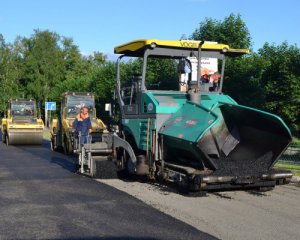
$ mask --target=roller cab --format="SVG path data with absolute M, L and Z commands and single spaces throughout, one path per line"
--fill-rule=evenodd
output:
M 61 147 L 66 154 L 73 154 L 77 157 L 74 158 L 75 170 L 80 174 L 95 178 L 115 178 L 117 173 L 115 162 L 113 161 L 115 154 L 113 146 L 117 147 L 117 142 L 113 140 L 118 138 L 112 133 L 108 132 L 106 125 L 102 121 L 102 120 L 96 117 L 95 98 L 94 93 L 84 92 L 67 92 L 62 94 L 60 117 L 52 120 L 50 129 L 51 143 L 52 150 L 57 150 Z M 77 133 L 73 127 L 74 120 L 80 112 L 82 107 L 88 108 L 89 117 L 92 124 L 92 132 L 87 136 L 81 136 L 80 132 Z
M 56 150 L 62 148 L 66 154 L 73 154 L 76 147 L 75 144 L 75 138 L 73 126 L 73 123 L 76 117 L 80 113 L 80 109 L 84 106 L 89 109 L 89 116 L 91 120 L 92 124 L 92 141 L 95 142 L 101 141 L 102 134 L 106 129 L 106 125 L 102 121 L 102 120 L 96 117 L 95 99 L 95 95 L 93 93 L 85 92 L 66 92 L 62 94 L 61 101 L 61 106 L 60 117 L 52 120 L 50 128 L 50 136 L 51 146 L 52 150 Z
M 8 101 L 7 108 L 7 118 L 2 119 L 2 141 L 8 145 L 20 145 L 31 144 L 35 145 L 38 144 L 42 144 L 43 137 L 43 133 L 44 125 L 42 119 L 37 117 L 37 109 L 35 100 L 17 99 L 13 99 Z

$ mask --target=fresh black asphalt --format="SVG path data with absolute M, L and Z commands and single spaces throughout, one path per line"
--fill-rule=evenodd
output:
M 74 166 L 71 158 L 56 152 L 51 152 L 49 142 L 45 141 L 42 146 L 10 146 L 0 143 L 0 239 L 111 239 L 116 240 L 125 239 L 215 239 L 215 238 L 169 216 L 160 212 L 125 193 L 86 177 L 74 173 Z

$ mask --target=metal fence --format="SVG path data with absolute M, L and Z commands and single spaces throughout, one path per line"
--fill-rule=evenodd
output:
M 280 162 L 284 162 L 296 164 L 300 164 L 300 148 L 289 147 L 280 158 L 279 160 Z

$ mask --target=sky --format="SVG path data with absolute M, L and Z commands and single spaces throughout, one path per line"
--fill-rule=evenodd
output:
M 188 38 L 205 18 L 210 18 L 222 21 L 232 13 L 241 15 L 248 28 L 252 38 L 253 50 L 257 51 L 266 42 L 280 44 L 285 41 L 291 44 L 295 44 L 300 48 L 300 0 L 152 0 L 148 1 L 142 0 L 17 0 L 0 0 L 0 32 L 6 41 L 12 43 L 17 36 L 30 37 L 35 29 L 54 31 L 62 36 L 73 38 L 74 42 L 79 48 L 82 54 L 87 55 L 97 51 L 107 54 L 110 59 L 114 59 L 113 50 L 115 46 L 137 39 L 150 38 L 174 40 L 180 39 L 184 33 Z

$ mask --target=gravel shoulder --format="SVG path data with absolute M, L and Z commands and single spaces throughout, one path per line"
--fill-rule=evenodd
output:
M 125 181 L 117 179 L 111 180 L 96 180 L 102 183 L 112 186 L 137 198 L 149 205 L 186 223 L 200 230 L 213 235 L 221 239 L 300 239 L 300 231 L 299 227 L 300 217 L 300 183 L 294 183 L 283 186 L 277 186 L 273 191 L 262 193 L 251 191 L 239 191 L 210 193 L 206 196 L 200 197 L 194 197 L 184 196 L 177 193 L 171 188 L 160 184 L 144 183 L 133 181 Z

